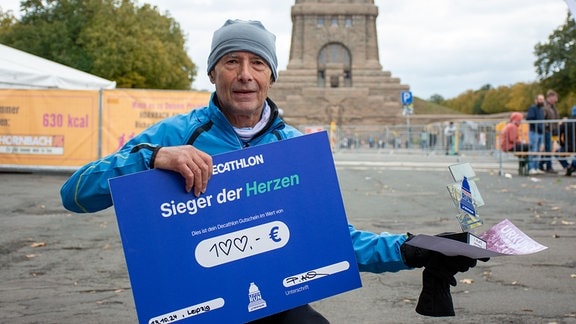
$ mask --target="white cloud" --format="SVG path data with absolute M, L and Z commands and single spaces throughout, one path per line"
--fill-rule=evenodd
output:
M 565 22 L 568 9 L 563 0 L 409 0 L 375 0 L 380 12 L 377 23 L 381 64 L 385 70 L 392 72 L 392 76 L 400 78 L 402 83 L 410 85 L 414 95 L 426 99 L 436 93 L 448 99 L 470 89 L 475 90 L 486 84 L 496 86 L 535 81 L 536 76 L 533 64 L 536 58 L 533 53 L 535 44 L 546 41 L 551 32 Z M 158 7 L 161 13 L 169 12 L 187 35 L 187 48 L 191 58 L 198 66 L 198 75 L 194 87 L 201 89 L 213 89 L 205 74 L 207 57 L 213 32 L 229 18 L 261 20 L 265 26 L 277 36 L 277 48 L 280 70 L 286 69 L 289 57 L 292 25 L 290 11 L 294 1 L 240 0 L 236 1 L 214 0 L 137 0 L 140 4 L 149 3 Z M 3 10 L 12 9 L 17 13 L 20 0 L 4 0 L 2 6 Z
M 536 58 L 533 53 L 535 45 L 539 42 L 546 42 L 548 35 L 565 21 L 567 10 L 564 1 L 514 0 L 501 1 L 497 0 L 470 1 L 456 0 L 441 0 L 427 1 L 414 0 L 410 1 L 376 1 L 380 12 L 378 23 L 380 57 L 382 65 L 409 85 L 416 96 L 428 98 L 433 94 L 439 94 L 447 98 L 453 97 L 469 89 L 477 89 L 486 84 L 495 86 L 535 81 L 536 76 L 533 64 Z

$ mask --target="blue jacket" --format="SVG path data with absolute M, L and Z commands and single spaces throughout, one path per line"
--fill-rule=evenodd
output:
M 545 120 L 544 109 L 545 108 L 541 108 L 534 104 L 534 105 L 530 106 L 527 112 L 526 119 L 528 121 L 535 121 L 529 124 L 529 131 L 531 132 L 535 132 L 539 134 L 543 134 L 544 132 L 544 123 L 541 121 Z
M 301 135 L 298 130 L 284 123 L 278 116 L 278 109 L 271 99 L 266 99 L 271 108 L 270 121 L 262 131 L 247 142 L 243 142 L 236 134 L 233 128 L 216 104 L 215 94 L 213 94 L 208 106 L 188 113 L 170 117 L 150 127 L 130 140 L 117 152 L 88 164 L 77 170 L 63 185 L 60 192 L 64 207 L 72 212 L 83 213 L 95 212 L 112 206 L 112 200 L 109 188 L 108 179 L 153 168 L 155 152 L 162 146 L 192 145 L 198 149 L 212 155 L 276 141 Z M 360 270 L 379 273 L 386 271 L 393 272 L 409 268 L 404 264 L 399 248 L 407 239 L 407 235 L 383 233 L 379 234 L 357 230 L 349 224 L 350 233 Z

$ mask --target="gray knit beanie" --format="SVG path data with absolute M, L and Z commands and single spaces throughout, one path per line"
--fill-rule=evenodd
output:
M 215 31 L 213 36 L 210 54 L 208 58 L 208 63 L 207 74 L 211 71 L 219 60 L 226 54 L 236 51 L 246 51 L 258 55 L 267 62 L 272 71 L 275 82 L 278 78 L 277 69 L 277 61 L 275 43 L 275 35 L 266 30 L 261 21 L 227 20 L 221 28 Z

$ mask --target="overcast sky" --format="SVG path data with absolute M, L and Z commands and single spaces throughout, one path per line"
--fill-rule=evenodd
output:
M 548 36 L 565 21 L 568 10 L 565 0 L 374 0 L 379 9 L 377 24 L 380 62 L 384 70 L 389 71 L 404 84 L 408 84 L 415 96 L 426 99 L 437 93 L 447 99 L 452 98 L 470 89 L 475 90 L 486 84 L 497 86 L 536 81 L 534 47 L 539 42 L 547 42 Z M 290 37 L 292 25 L 290 11 L 294 0 L 135 0 L 140 4 L 149 3 L 158 7 L 161 13 L 167 13 L 179 23 L 187 38 L 187 49 L 191 58 L 198 65 L 198 75 L 193 87 L 197 89 L 214 90 L 206 75 L 206 64 L 213 32 L 229 18 L 261 20 L 266 28 L 277 35 L 277 47 L 280 70 L 285 70 L 289 59 Z M 20 0 L 3 0 L 1 5 L 4 11 L 12 9 L 17 15 Z

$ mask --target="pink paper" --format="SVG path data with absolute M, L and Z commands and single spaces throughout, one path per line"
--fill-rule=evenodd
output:
M 547 248 L 534 240 L 524 233 L 507 219 L 505 219 L 491 228 L 479 236 L 483 240 L 487 242 L 487 249 L 508 255 L 521 255 L 535 253 L 543 250 Z
M 486 249 L 481 248 L 462 242 L 438 236 L 422 235 L 417 235 L 407 242 L 407 244 L 418 247 L 439 252 L 445 255 L 450 256 L 461 255 L 476 259 L 499 256 L 512 255 L 522 255 L 534 253 L 541 251 L 547 248 L 534 240 L 520 230 L 507 219 L 491 227 L 488 231 L 478 236 L 486 242 Z

